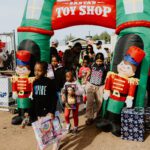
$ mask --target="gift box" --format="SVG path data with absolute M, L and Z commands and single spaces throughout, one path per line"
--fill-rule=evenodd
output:
M 134 109 L 123 108 L 122 112 L 121 113 L 121 138 L 127 140 L 138 141 L 142 141 L 140 142 L 144 141 L 144 135 L 145 131 L 144 126 L 144 108 L 132 108 Z
M 145 130 L 146 132 L 150 132 L 150 107 L 146 107 L 145 110 Z

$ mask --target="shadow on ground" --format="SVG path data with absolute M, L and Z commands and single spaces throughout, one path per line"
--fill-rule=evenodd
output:
M 61 146 L 60 147 L 61 150 L 71 150 L 69 149 L 77 150 L 81 150 L 85 148 L 91 144 L 92 142 L 100 132 L 97 128 L 96 130 L 95 124 L 94 124 L 90 126 L 83 125 L 79 127 L 79 133 L 76 135 L 72 135 L 70 132 L 68 135 L 62 142 Z

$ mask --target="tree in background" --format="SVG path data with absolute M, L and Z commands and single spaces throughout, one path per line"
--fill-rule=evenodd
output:
M 94 35 L 92 39 L 95 41 L 98 40 L 100 40 L 100 36 L 97 34 L 95 35 Z
M 110 38 L 111 38 L 108 32 L 105 31 L 101 33 L 99 37 L 100 37 L 100 40 L 104 40 L 106 44 L 107 43 L 110 42 Z
M 104 40 L 106 44 L 107 43 L 110 42 L 110 38 L 111 38 L 110 34 L 106 31 L 102 32 L 99 36 L 98 34 L 94 35 L 92 39 L 95 41 L 98 40 Z
M 65 42 L 66 43 L 71 40 L 75 38 L 71 33 L 68 35 L 67 34 L 64 40 Z

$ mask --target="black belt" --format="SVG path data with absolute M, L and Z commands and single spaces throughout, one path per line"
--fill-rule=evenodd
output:
M 18 91 L 19 96 L 20 95 L 29 94 L 32 92 L 28 91 Z
M 126 97 L 127 95 L 128 94 L 121 93 L 119 92 L 120 97 Z M 112 93 L 115 91 L 111 91 L 112 95 L 116 96 L 116 95 Z

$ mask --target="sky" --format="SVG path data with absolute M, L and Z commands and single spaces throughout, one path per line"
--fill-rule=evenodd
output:
M 17 27 L 19 27 L 21 23 L 22 18 L 25 6 L 27 0 L 1 0 L 0 7 L 0 33 L 8 32 L 12 32 L 14 29 L 16 32 Z M 65 35 L 70 35 L 70 34 L 74 36 L 75 37 L 85 38 L 85 36 L 89 35 L 90 32 L 90 35 L 100 34 L 101 32 L 106 31 L 110 33 L 111 35 L 114 31 L 114 30 L 97 26 L 86 25 L 82 25 L 80 26 L 75 26 L 62 29 L 56 30 L 53 32 L 55 33 L 52 38 L 57 39 L 60 41 L 61 41 L 67 36 Z

